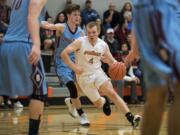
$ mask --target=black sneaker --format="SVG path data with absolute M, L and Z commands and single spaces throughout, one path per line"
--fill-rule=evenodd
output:
M 138 126 L 142 118 L 140 115 L 135 115 L 133 119 L 132 124 L 133 128 L 139 127 Z
M 104 105 L 103 106 L 103 110 L 104 114 L 108 116 L 111 115 L 111 110 L 110 103 L 107 97 L 104 97 L 105 99 L 106 100 Z

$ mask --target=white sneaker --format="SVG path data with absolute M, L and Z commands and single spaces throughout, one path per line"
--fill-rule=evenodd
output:
M 83 126 L 90 126 L 90 123 L 87 117 L 86 113 L 83 113 L 80 117 L 80 124 Z
M 22 102 L 18 101 L 14 103 L 14 107 L 17 108 L 23 108 L 24 106 L 20 103 Z
M 75 118 L 79 116 L 76 109 L 70 101 L 70 98 L 65 98 L 65 104 L 67 105 L 68 109 L 69 112 L 72 117 Z

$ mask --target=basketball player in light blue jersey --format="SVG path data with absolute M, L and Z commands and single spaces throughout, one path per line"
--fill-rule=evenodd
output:
M 47 22 L 43 21 L 41 26 L 47 29 L 56 30 L 57 35 L 61 34 L 61 36 L 58 43 L 55 54 L 55 66 L 57 74 L 60 80 L 61 81 L 66 85 L 70 93 L 70 98 L 66 98 L 65 101 L 66 105 L 68 106 L 69 112 L 72 115 L 70 116 L 76 117 L 79 115 L 80 120 L 80 124 L 85 126 L 89 126 L 89 120 L 87 119 L 87 115 L 84 112 L 81 107 L 81 104 L 78 95 L 77 87 L 75 83 L 75 74 L 73 70 L 66 65 L 60 56 L 61 52 L 71 43 L 76 39 L 82 36 L 83 36 L 83 30 L 77 25 L 79 25 L 80 17 L 80 6 L 75 4 L 70 4 L 72 5 L 67 6 L 66 10 L 67 18 L 68 18 L 67 23 L 63 24 L 50 24 Z M 75 60 L 75 56 L 73 52 L 70 56 L 72 61 L 74 61 Z
M 4 39 L 4 43 L 1 45 L 0 56 L 0 95 L 7 95 L 13 97 L 17 95 L 22 96 L 30 96 L 31 98 L 29 107 L 30 111 L 29 120 L 29 130 L 28 135 L 38 135 L 39 127 L 41 118 L 43 111 L 44 105 L 43 100 L 44 102 L 44 95 L 47 94 L 47 85 L 45 81 L 45 77 L 44 70 L 42 62 L 40 58 L 40 48 L 39 25 L 39 19 L 44 17 L 44 12 L 43 8 L 47 0 L 13 0 L 12 11 L 10 19 L 10 23 L 6 34 Z
M 171 107 L 169 112 L 168 127 L 168 135 L 180 135 L 180 121 L 178 117 L 180 113 L 180 43 L 180 32 L 179 25 L 180 27 L 180 22 L 176 15 L 178 6 L 178 0 L 133 0 L 134 8 L 134 26 L 135 34 L 137 41 L 142 56 L 141 58 L 144 76 L 145 81 L 148 92 L 143 121 L 141 135 L 158 135 L 162 120 L 168 87 L 169 86 L 174 88 L 174 93 L 175 97 L 174 102 Z M 133 47 L 136 51 L 137 48 L 134 43 Z

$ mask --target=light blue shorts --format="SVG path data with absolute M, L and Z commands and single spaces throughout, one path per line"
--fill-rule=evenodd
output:
M 74 71 L 66 64 L 64 62 L 60 57 L 56 56 L 55 57 L 55 68 L 58 78 L 59 76 L 60 81 L 62 81 L 65 85 L 69 82 L 71 81 L 75 81 L 76 79 L 76 77 Z M 71 57 L 71 59 L 73 62 L 75 58 L 73 57 Z
M 141 1 L 136 0 L 136 2 L 134 5 L 134 27 L 139 47 L 142 57 L 142 65 L 146 86 L 148 88 L 156 87 L 166 85 L 169 81 L 174 82 L 178 81 L 180 78 L 180 28 L 179 30 L 180 22 L 176 15 L 176 9 L 175 5 L 164 1 L 160 2 L 148 3 L 144 3 Z
M 29 62 L 28 58 L 32 47 L 32 44 L 23 42 L 6 42 L 1 46 L 0 55 L 0 95 L 7 95 L 12 97 L 19 96 L 29 96 L 33 94 L 38 95 L 42 95 L 47 94 L 47 84 L 45 80 L 45 74 L 42 61 L 41 59 L 37 66 L 32 66 Z

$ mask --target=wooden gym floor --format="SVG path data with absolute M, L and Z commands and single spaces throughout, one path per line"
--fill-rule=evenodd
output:
M 106 117 L 102 112 L 102 111 L 91 106 L 83 106 L 83 107 L 86 112 L 91 123 L 91 127 L 83 127 L 79 125 L 78 119 L 74 119 L 69 115 L 66 107 L 64 106 L 51 106 L 45 108 L 44 115 L 42 119 L 43 123 L 41 124 L 40 135 L 140 135 L 140 126 L 136 129 L 132 129 L 131 125 L 129 124 L 123 114 L 118 112 L 116 108 L 113 105 L 112 110 L 113 114 L 109 117 Z M 26 107 L 23 111 L 20 109 L 4 110 L 0 110 L 0 135 L 27 135 L 28 123 L 28 111 Z M 142 115 L 143 111 L 143 105 L 138 105 L 140 106 L 129 106 L 131 110 L 133 113 Z M 167 135 L 167 131 L 166 133 L 167 127 L 166 123 L 167 115 L 167 110 L 164 117 L 163 122 L 160 133 L 160 135 Z

